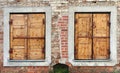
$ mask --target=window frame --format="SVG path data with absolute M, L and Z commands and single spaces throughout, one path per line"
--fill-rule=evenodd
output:
M 3 47 L 4 45 L 3 49 L 4 47 L 4 58 L 3 58 L 4 60 L 3 65 L 6 66 L 48 66 L 51 62 L 51 7 L 7 7 L 5 8 L 4 9 L 4 39 L 3 37 L 4 42 Z M 9 25 L 10 18 L 10 14 L 13 13 L 42 13 L 44 12 L 46 17 L 45 20 L 46 20 L 45 24 L 46 22 L 45 36 L 46 40 L 45 38 L 45 60 L 10 60 L 9 54 L 10 46 L 10 35 L 9 37 L 10 33 L 10 29 L 9 31 L 10 27 L 10 23 Z
M 75 66 L 112 66 L 116 64 L 117 64 L 117 29 L 116 31 L 117 25 L 117 8 L 114 6 L 95 6 L 87 7 L 89 6 L 85 6 L 83 7 L 69 7 L 69 19 L 68 34 L 68 48 L 69 62 L 73 64 Z M 75 22 L 74 16 L 76 12 L 94 12 L 92 13 L 97 12 L 109 12 L 110 14 L 110 23 L 111 21 L 110 28 L 110 53 L 111 51 L 110 55 L 110 59 L 106 60 L 75 60 L 74 55 L 74 20 Z

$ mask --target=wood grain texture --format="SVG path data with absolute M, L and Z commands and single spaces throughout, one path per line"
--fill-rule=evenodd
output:
M 12 23 L 10 25 L 10 42 L 11 46 L 10 44 L 10 50 L 12 50 L 12 53 L 10 53 L 10 59 L 15 60 L 21 60 L 25 59 L 25 48 L 26 50 L 25 43 L 26 45 L 25 40 L 26 39 L 13 39 L 13 37 L 18 37 L 22 36 L 22 37 L 26 36 L 25 29 L 26 24 L 25 23 L 25 15 L 23 14 L 11 14 L 10 19 Z
M 44 59 L 44 54 L 46 53 L 43 52 L 44 48 L 44 39 L 39 39 L 41 40 L 35 39 L 32 39 L 28 40 L 29 51 L 28 52 L 29 59 Z
M 109 59 L 110 51 L 110 46 L 109 48 L 110 44 L 110 20 L 109 13 L 76 13 L 75 16 L 75 59 Z
M 29 37 L 45 37 L 45 25 L 43 21 L 45 18 L 44 14 L 29 14 L 28 17 L 29 17 L 28 22 L 28 27 L 29 25 L 28 29 L 28 33 Z M 32 59 L 32 60 L 36 59 L 34 60 L 40 59 L 44 59 L 44 54 L 46 53 L 43 53 L 43 51 L 45 48 L 44 40 L 45 42 L 44 38 L 42 39 L 28 39 L 28 48 L 29 46 L 28 57 L 29 55 L 28 59 Z
M 96 37 L 109 37 L 110 33 L 109 35 L 109 22 L 110 24 L 109 18 L 109 14 L 93 14 L 93 36 Z
M 10 18 L 11 22 L 10 27 L 10 59 L 15 60 L 37 60 L 44 59 L 45 51 L 44 53 L 45 47 L 45 22 L 44 24 L 45 18 L 45 14 L 41 13 L 36 13 L 38 14 L 11 14 Z
M 91 40 L 92 39 L 86 38 L 78 38 L 78 47 L 75 48 L 79 48 L 77 50 L 77 59 L 91 59 L 92 52 L 91 48 L 92 50 L 91 43 L 92 45 Z
M 45 27 L 45 26 L 44 22 L 45 18 L 44 14 L 29 14 L 28 17 L 29 17 L 28 22 L 29 29 L 27 30 L 29 30 L 28 35 L 31 37 L 44 37 L 45 33 L 44 35 Z
M 110 21 L 109 16 L 109 14 L 105 13 L 103 14 L 93 14 L 93 20 L 94 24 L 93 25 L 93 37 L 102 37 L 100 38 L 93 38 L 93 44 L 94 48 L 93 46 L 94 52 L 94 56 L 93 54 L 94 57 L 92 58 L 97 59 L 109 59 L 109 55 L 111 55 L 109 53 L 110 49 L 109 45 L 110 46 L 109 42 L 110 43 L 109 39 L 110 41 L 109 36 L 110 38 L 110 27 L 109 29 L 110 25 L 109 23 L 110 23 L 109 19 Z
M 76 51 L 75 55 L 76 53 L 75 58 L 78 59 L 91 59 L 92 52 L 91 48 L 92 49 L 91 45 L 92 45 L 91 39 L 89 38 L 91 35 L 91 31 L 92 33 L 91 28 L 91 23 L 92 25 L 91 20 L 92 14 L 76 14 L 75 17 L 76 15 L 75 20 L 76 18 L 75 29 L 75 51 Z
M 94 38 L 93 40 L 94 44 L 93 42 L 94 47 L 93 50 L 94 48 L 94 53 L 93 58 L 96 59 L 109 59 L 109 53 L 110 49 L 109 44 L 110 40 L 109 42 L 109 38 Z
M 76 29 L 75 33 L 77 37 L 87 37 L 91 36 L 91 31 L 92 27 L 91 29 L 92 25 L 92 19 L 91 21 L 92 14 L 76 14 L 76 18 L 75 31 Z

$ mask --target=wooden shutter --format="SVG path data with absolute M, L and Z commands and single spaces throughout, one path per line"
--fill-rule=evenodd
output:
M 75 16 L 75 59 L 96 59 L 94 60 L 99 59 L 109 59 L 110 53 L 110 17 L 109 15 L 111 14 L 107 13 L 76 13 Z
M 31 14 L 11 14 L 10 19 L 10 59 L 13 60 L 40 60 L 45 58 L 45 13 L 37 13 L 33 14 L 29 13 Z
M 93 58 L 96 59 L 108 59 L 110 54 L 109 53 L 110 49 L 109 44 L 110 40 L 109 42 L 110 38 L 110 27 L 109 29 L 110 24 L 109 13 L 95 13 L 97 14 L 93 14 L 93 24 L 94 22 L 93 27 L 93 42 L 94 56 Z
M 76 13 L 75 16 L 75 59 L 91 59 L 92 51 L 92 46 L 91 48 L 92 44 L 91 40 L 91 36 L 92 30 L 91 32 L 92 23 L 91 25 L 92 19 L 92 14 L 84 13 Z
M 10 59 L 17 60 L 21 60 L 25 59 L 26 52 L 25 54 L 26 50 L 25 52 L 26 46 L 26 40 L 24 39 L 17 38 L 20 37 L 25 37 L 26 35 L 26 31 L 25 33 L 26 29 L 26 18 L 25 20 L 26 16 L 27 15 L 21 14 L 11 14 L 10 19 Z
M 29 46 L 28 52 L 29 56 L 28 54 L 29 58 L 30 59 L 34 59 L 32 60 L 40 59 L 44 59 L 45 51 L 44 53 L 45 47 L 45 43 L 44 45 L 45 41 L 45 37 L 44 39 L 45 35 L 45 23 L 44 22 L 45 18 L 45 14 L 29 14 L 28 17 L 29 17 L 28 22 L 29 23 L 28 26 L 29 26 L 28 29 L 28 33 L 29 37 L 34 38 L 32 39 L 28 39 L 28 48 Z

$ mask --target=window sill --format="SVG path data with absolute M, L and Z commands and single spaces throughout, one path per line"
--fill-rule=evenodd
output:
M 108 60 L 72 60 L 75 62 L 109 62 L 113 60 L 110 59 L 106 59 Z
M 69 62 L 74 66 L 113 66 L 118 63 L 117 62 L 117 61 L 109 59 L 110 60 L 70 60 L 69 58 Z
M 3 65 L 6 66 L 49 66 L 51 62 L 52 61 L 44 60 L 8 60 L 6 63 L 5 61 Z
M 7 60 L 10 62 L 45 62 L 45 60 Z

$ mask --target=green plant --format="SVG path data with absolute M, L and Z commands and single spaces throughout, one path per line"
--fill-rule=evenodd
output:
M 63 64 L 58 64 L 53 67 L 53 72 L 56 73 L 69 73 L 68 66 Z
M 120 73 L 120 70 L 115 70 L 111 73 Z
M 54 73 L 53 70 L 50 70 L 49 73 Z

